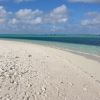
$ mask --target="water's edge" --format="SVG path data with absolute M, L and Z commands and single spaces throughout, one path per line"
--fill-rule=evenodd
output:
M 33 42 L 34 40 L 33 41 L 31 40 L 32 41 L 28 40 L 16 39 L 0 39 L 1 40 L 15 41 L 20 42 L 24 42 L 34 44 L 42 45 L 53 48 L 62 50 L 66 52 L 67 51 L 72 53 L 75 54 L 82 56 L 89 59 L 94 60 L 100 63 L 100 56 L 98 56 L 96 55 L 83 52 L 73 50 L 66 48 L 68 49 L 61 48 L 63 47 L 58 47 L 55 45 L 48 45 L 44 43 L 38 43 L 43 41 L 35 42 L 37 41 Z M 45 42 L 46 42 L 46 41 L 45 40 Z

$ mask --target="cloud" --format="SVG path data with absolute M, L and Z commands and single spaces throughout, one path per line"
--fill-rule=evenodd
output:
M 0 18 L 5 17 L 7 13 L 3 6 L 0 6 Z
M 41 16 L 42 13 L 43 12 L 37 9 L 33 11 L 32 9 L 20 9 L 20 10 L 16 12 L 16 17 L 20 19 L 31 19 L 38 16 Z
M 15 22 L 18 22 L 19 20 L 20 24 L 40 24 L 42 21 L 42 17 L 41 19 L 42 13 L 43 12 L 37 9 L 33 11 L 32 9 L 21 9 L 15 13 L 15 16 L 18 21 Z
M 0 6 L 0 24 L 3 24 L 4 23 L 6 19 L 7 13 L 3 6 Z
M 63 23 L 67 22 L 68 18 L 68 8 L 64 5 L 61 6 L 56 8 L 51 11 L 49 15 L 47 15 L 45 19 L 47 19 L 45 21 L 49 23 L 55 23 L 53 24 L 59 23 Z
M 44 13 L 44 12 L 37 9 L 36 10 L 28 9 L 21 9 L 15 13 L 14 18 L 10 20 L 10 23 L 17 24 L 15 23 L 19 24 L 17 23 L 22 24 L 55 24 L 66 23 L 68 19 L 68 15 L 67 17 L 68 13 L 68 10 L 66 6 L 64 5 L 61 6 L 54 9 L 48 13 Z
M 37 0 L 0 0 L 0 2 L 12 2 L 19 3 L 28 2 L 32 2 Z
M 1 26 L 0 31 L 2 27 L 1 27 L 3 23 L 4 27 L 3 28 L 5 27 L 4 32 L 7 29 L 15 31 L 17 30 L 22 31 L 32 31 L 36 30 L 34 31 L 38 30 L 37 31 L 41 30 L 44 31 L 51 30 L 51 28 L 53 28 L 55 30 L 63 29 L 59 27 L 63 27 L 63 25 L 65 25 L 68 20 L 68 8 L 64 5 L 62 5 L 58 7 L 53 9 L 54 10 L 48 11 L 50 12 L 45 12 L 38 9 L 35 10 L 31 9 L 26 9 L 28 8 L 22 9 L 17 10 L 19 11 L 14 12 L 8 11 L 2 6 L 0 6 L 0 28 Z M 50 27 L 52 26 L 56 26 L 57 27 Z
M 84 15 L 91 17 L 95 17 L 100 15 L 100 13 L 98 12 L 94 12 L 96 11 L 92 12 L 88 12 Z
M 18 3 L 25 2 L 36 1 L 34 0 L 16 0 L 14 1 Z
M 98 12 L 90 12 L 86 13 L 86 16 L 87 18 L 81 21 L 81 25 L 88 26 L 96 26 L 94 27 L 100 26 L 100 13 Z
M 68 0 L 69 2 L 73 2 L 73 3 L 77 2 L 90 3 L 100 3 L 100 0 Z

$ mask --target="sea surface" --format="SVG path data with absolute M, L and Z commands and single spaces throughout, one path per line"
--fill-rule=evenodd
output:
M 16 34 L 16 35 L 9 34 L 11 35 L 4 34 L 6 35 L 0 35 L 0 38 L 3 39 L 8 39 L 18 41 L 33 43 L 47 46 L 58 48 L 67 51 L 65 50 L 69 51 L 68 50 L 72 52 L 91 55 L 98 57 L 100 57 L 100 35 L 33 35 L 29 34 L 19 35 Z

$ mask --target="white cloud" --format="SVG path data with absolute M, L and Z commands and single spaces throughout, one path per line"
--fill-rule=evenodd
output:
M 14 12 L 8 11 L 2 6 L 0 6 L 0 27 L 1 27 L 3 23 L 5 27 L 5 30 L 8 29 L 6 30 L 10 29 L 8 30 L 17 29 L 13 31 L 19 30 L 21 31 L 25 30 L 24 31 L 26 30 L 27 31 L 35 30 L 39 31 L 41 26 L 41 30 L 47 30 L 46 28 L 49 27 L 48 30 L 49 30 L 50 27 L 50 31 L 52 27 L 50 26 L 55 25 L 56 25 L 56 29 L 58 30 L 61 28 L 59 27 L 63 27 L 64 23 L 65 25 L 68 19 L 68 8 L 64 5 L 63 4 L 62 6 L 55 8 L 49 12 L 47 13 L 42 11 L 38 9 L 35 10 L 31 9 L 19 9 L 18 11 Z M 61 23 L 61 26 L 60 25 Z
M 81 21 L 82 26 L 83 25 L 94 26 L 100 25 L 100 18 L 96 18 L 92 19 L 86 19 Z
M 37 0 L 0 0 L 0 2 L 12 2 L 19 3 L 28 2 L 32 2 Z
M 16 20 L 17 19 L 20 23 L 21 24 L 38 24 L 42 23 L 42 17 L 41 19 L 42 15 L 42 11 L 41 11 L 37 9 L 38 10 L 26 9 L 21 9 L 15 13 Z
M 51 11 L 49 15 L 46 16 L 45 21 L 48 23 L 55 23 L 53 24 L 59 23 L 63 23 L 67 22 L 68 18 L 68 10 L 66 6 L 64 5 L 61 6 L 56 8 Z
M 86 16 L 87 18 L 81 21 L 81 25 L 90 26 L 97 26 L 95 27 L 100 26 L 100 13 L 98 12 L 89 12 L 85 15 L 88 15 Z
M 0 24 L 1 24 L 5 23 L 6 19 L 7 13 L 3 6 L 0 6 Z
M 89 12 L 85 14 L 86 16 L 93 17 L 100 16 L 100 13 L 98 12 L 94 12 L 96 11 L 92 12 Z
M 11 21 L 10 19 L 8 23 L 11 24 L 17 24 L 18 22 L 19 21 L 15 18 L 12 18 Z
M 0 24 L 6 23 L 4 22 L 7 21 L 3 18 L 0 18 Z
M 100 0 L 67 0 L 70 2 L 74 2 L 72 3 L 77 2 L 90 3 L 100 3 Z
M 0 18 L 3 17 L 5 17 L 7 13 L 3 6 L 0 6 Z
M 31 22 L 29 23 L 36 24 L 41 24 L 42 22 L 42 18 L 41 17 L 37 17 L 36 19 L 31 20 Z
M 33 11 L 32 9 L 21 9 L 17 12 L 16 13 L 16 17 L 20 19 L 31 19 L 35 17 L 40 16 L 42 13 L 42 11 L 38 10 L 38 9 Z
M 51 14 L 52 16 L 52 14 L 54 15 L 58 14 L 57 15 L 61 14 L 65 14 L 67 11 L 67 7 L 65 5 L 61 5 L 61 6 L 54 9 Z
M 47 23 L 51 24 L 55 24 L 66 23 L 68 19 L 68 8 L 64 5 L 61 6 L 54 9 L 48 13 L 44 13 L 44 12 L 37 9 L 36 10 L 28 9 L 21 9 L 14 13 L 12 12 L 8 12 L 4 9 L 5 8 L 1 6 L 0 9 L 0 16 L 5 19 L 7 19 L 8 23 L 11 24 L 47 24 Z M 3 22 L 4 21 L 2 18 L 0 22 Z M 8 18 L 3 17 L 5 16 Z M 11 17 L 8 16 L 11 15 Z
M 33 1 L 35 0 L 15 0 L 15 2 L 19 3 L 24 2 L 28 2 Z

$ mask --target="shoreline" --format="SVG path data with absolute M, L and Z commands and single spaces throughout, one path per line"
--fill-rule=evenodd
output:
M 53 46 L 53 47 L 50 48 L 55 48 L 66 52 L 70 52 L 74 54 L 82 56 L 87 58 L 93 60 L 100 62 L 100 56 L 94 55 L 88 53 L 77 51 L 69 49 L 61 49 L 63 48 Z M 49 47 L 49 46 L 48 45 L 48 47 Z
M 100 63 L 100 56 L 97 56 L 96 54 L 90 54 L 91 53 L 81 52 L 81 51 L 75 51 L 75 50 L 71 50 L 71 49 L 63 49 L 64 48 L 58 47 L 53 45 L 51 46 L 51 45 L 48 46 L 48 45 L 45 45 L 46 44 L 34 43 L 32 41 L 29 40 L 22 40 L 22 39 L 0 39 L 0 40 L 16 41 L 16 42 L 23 42 L 24 43 L 25 42 L 25 43 L 29 43 L 29 44 L 31 43 L 31 44 L 42 45 L 42 46 L 50 47 L 51 48 L 62 50 L 62 51 L 69 52 L 76 54 L 76 55 L 79 55 L 85 57 L 92 60 L 98 61 Z M 46 41 L 43 41 L 43 42 L 46 42 Z M 16 40 L 17 40 L 17 41 Z M 18 41 L 19 40 L 19 41 Z M 38 41 L 38 40 L 37 40 Z
M 79 55 L 66 51 L 42 45 L 37 44 L 33 44 L 24 42 L 16 41 L 0 40 L 0 91 L 0 99 L 3 100 L 54 100 L 99 100 L 100 98 L 100 63 L 94 60 L 89 59 Z

